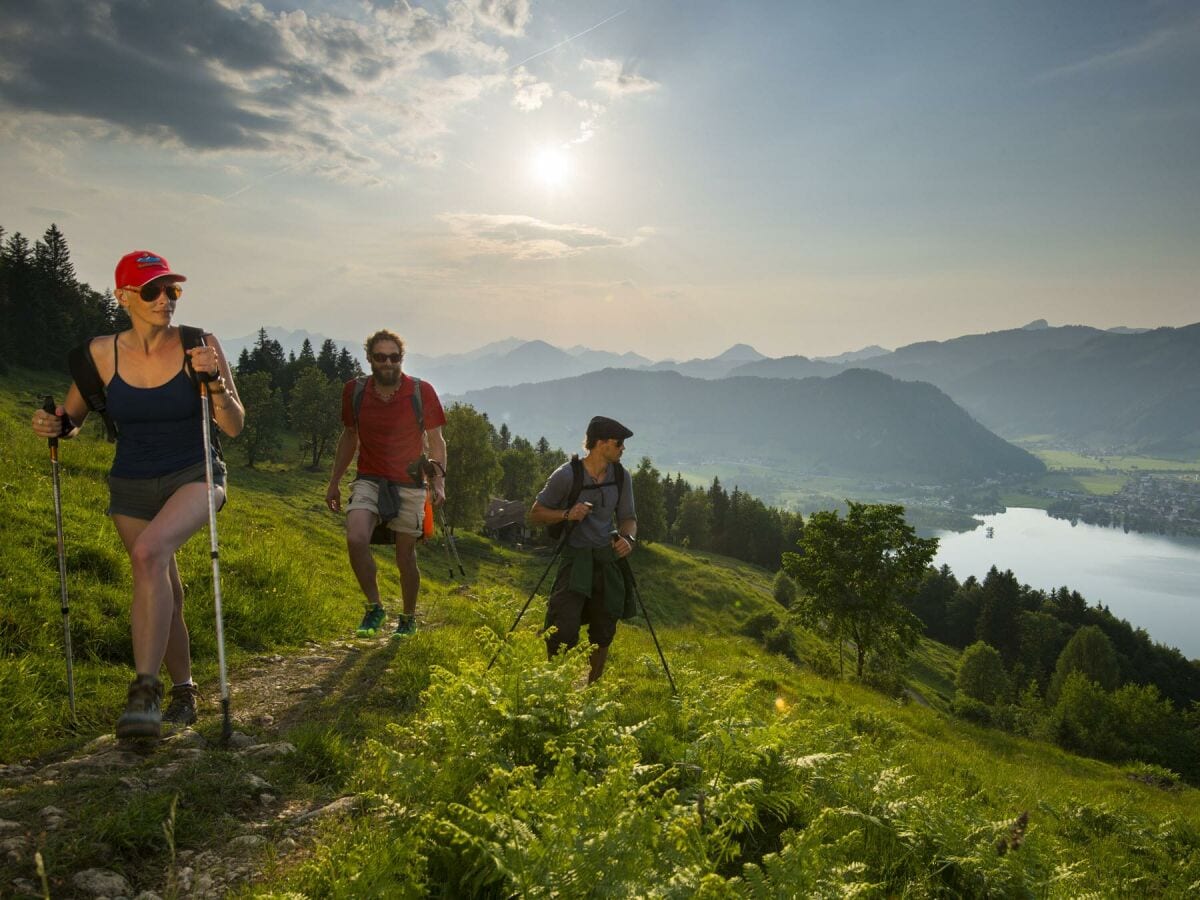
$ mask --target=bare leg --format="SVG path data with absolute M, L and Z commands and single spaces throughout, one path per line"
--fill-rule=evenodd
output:
M 187 539 L 204 525 L 207 519 L 207 487 L 202 483 L 191 483 L 180 488 L 151 522 L 120 515 L 113 515 L 114 523 L 130 555 L 134 587 L 131 619 L 135 667 L 139 674 L 157 675 L 163 663 L 171 638 L 184 641 L 184 645 L 172 647 L 172 678 L 178 674 L 179 660 L 188 658 L 186 627 L 182 622 L 182 590 L 173 554 Z M 190 673 L 190 664 L 185 669 Z
M 165 656 L 165 664 L 173 684 L 183 684 L 191 681 L 190 638 L 183 610 L 184 599 L 183 588 L 176 561 L 173 555 L 170 565 L 169 574 L 173 597 L 173 613 Z
M 420 587 L 420 573 L 417 561 L 416 550 L 417 537 L 398 533 L 396 537 L 396 560 L 400 575 L 404 614 L 409 615 L 415 614 L 417 599 Z
M 370 538 L 378 518 L 377 514 L 365 509 L 353 509 L 347 513 L 347 543 L 350 562 L 353 571 L 369 606 L 381 605 L 377 582 L 377 567 L 371 551 Z

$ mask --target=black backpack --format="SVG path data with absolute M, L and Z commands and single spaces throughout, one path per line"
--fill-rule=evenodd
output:
M 71 376 L 89 410 L 100 415 L 104 423 L 107 441 L 115 442 L 118 436 L 118 429 L 107 409 L 104 383 L 101 378 L 91 353 L 91 338 L 68 352 L 68 365 Z M 180 331 L 182 347 L 185 352 L 194 348 L 204 346 L 204 329 L 192 326 L 180 325 Z M 223 459 L 216 427 L 211 430 L 212 444 L 219 457 Z M 199 386 L 199 381 L 191 367 L 189 358 L 187 369 L 193 384 Z
M 570 463 L 572 471 L 572 486 L 567 498 L 567 509 L 571 509 L 578 501 L 582 490 L 593 490 L 616 485 L 618 492 L 617 509 L 619 509 L 624 488 L 625 470 L 622 464 L 618 461 L 613 463 L 613 480 L 584 486 L 583 482 L 584 466 L 577 454 L 571 457 Z M 554 540 L 558 540 L 562 537 L 567 524 L 565 520 L 559 520 L 547 526 L 548 535 Z
M 408 376 L 413 383 L 412 403 L 416 420 L 420 431 L 423 435 L 425 431 L 423 415 L 423 399 L 421 395 L 421 380 L 414 376 Z M 352 399 L 352 405 L 356 431 L 358 426 L 360 412 L 368 377 L 364 375 L 356 378 Z

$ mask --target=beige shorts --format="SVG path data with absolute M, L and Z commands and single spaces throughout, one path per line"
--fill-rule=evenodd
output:
M 405 535 L 420 536 L 423 532 L 425 491 L 424 487 L 399 487 L 400 507 L 398 515 L 387 523 L 389 529 Z M 346 511 L 359 509 L 368 510 L 378 518 L 378 500 L 379 486 L 373 481 L 358 479 L 352 482 L 350 488 L 350 500 Z

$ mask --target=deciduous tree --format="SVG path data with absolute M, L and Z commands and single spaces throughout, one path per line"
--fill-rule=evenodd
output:
M 309 468 L 317 469 L 324 453 L 338 437 L 341 427 L 341 386 L 326 377 L 312 362 L 302 371 L 293 387 L 289 407 L 289 412 L 293 430 L 300 436 L 302 449 L 309 455 Z
M 784 568 L 808 597 L 801 607 L 806 617 L 815 622 L 828 624 L 834 634 L 850 639 L 856 650 L 856 673 L 861 679 L 867 656 L 875 647 L 905 647 L 916 641 L 921 624 L 903 603 L 916 590 L 937 549 L 937 538 L 918 538 L 914 529 L 905 522 L 903 506 L 888 504 L 870 505 L 847 501 L 849 508 L 845 519 L 835 511 L 820 511 L 810 515 L 799 543 L 799 552 L 784 554 Z
M 493 429 L 487 418 L 468 405 L 455 402 L 446 411 L 446 422 L 443 431 L 448 447 L 446 521 L 453 527 L 472 527 L 482 522 L 487 502 L 503 473 L 493 445 Z

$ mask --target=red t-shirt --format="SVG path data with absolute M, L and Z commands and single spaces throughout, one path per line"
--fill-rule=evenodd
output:
M 412 483 L 406 470 L 409 464 L 418 459 L 424 451 L 421 433 L 417 423 L 412 401 L 413 379 L 403 374 L 396 390 L 386 402 L 375 393 L 373 376 L 369 377 L 363 393 L 357 428 L 359 441 L 357 472 L 361 475 L 368 475 L 402 483 Z M 421 380 L 422 397 L 425 431 L 430 431 L 445 425 L 445 415 L 436 392 L 428 382 Z M 355 381 L 351 380 L 344 385 L 342 399 L 342 422 L 348 428 L 355 428 L 353 401 Z

